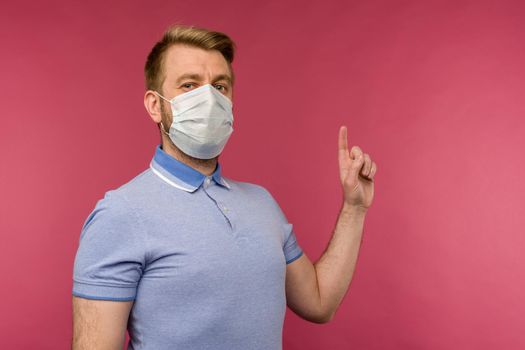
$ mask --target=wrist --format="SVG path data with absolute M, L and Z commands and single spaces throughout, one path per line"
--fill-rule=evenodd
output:
M 341 211 L 348 214 L 353 215 L 365 216 L 368 210 L 369 209 L 360 205 L 350 204 L 344 201 Z

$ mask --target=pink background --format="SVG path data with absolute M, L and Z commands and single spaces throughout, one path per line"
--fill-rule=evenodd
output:
M 124 183 L 146 168 L 158 141 L 158 131 L 143 109 L 143 65 L 148 51 L 170 23 L 193 24 L 227 32 L 239 45 L 234 67 L 238 79 L 235 91 L 236 128 L 220 160 L 227 177 L 260 184 L 272 191 L 295 228 L 299 242 L 312 261 L 317 260 L 329 240 L 342 199 L 337 164 L 337 134 L 341 124 L 349 127 L 349 145 L 359 145 L 378 165 L 374 202 L 365 222 L 364 237 L 353 282 L 333 322 L 325 325 L 307 323 L 288 310 L 284 327 L 283 349 L 524 349 L 525 225 L 524 147 L 525 143 L 525 4 L 521 1 L 339 1 L 169 1 L 9 2 L 0 11 L 1 60 L 0 197 L 0 274 L 0 339 L 2 349 L 66 349 L 70 345 L 72 266 L 82 223 L 103 193 Z

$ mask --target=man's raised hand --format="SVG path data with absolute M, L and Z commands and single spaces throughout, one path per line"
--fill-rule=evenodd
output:
M 359 146 L 354 145 L 349 153 L 347 139 L 347 130 L 346 126 L 342 126 L 339 131 L 339 159 L 340 177 L 343 188 L 344 198 L 344 204 L 357 208 L 368 209 L 372 203 L 374 192 L 374 179 L 377 169 L 376 163 L 372 161 L 369 155 L 363 152 Z

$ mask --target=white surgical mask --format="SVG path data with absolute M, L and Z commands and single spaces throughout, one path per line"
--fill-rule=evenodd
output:
M 185 153 L 193 157 L 201 159 L 210 159 L 215 157 L 221 153 L 233 130 L 233 121 L 232 104 L 231 100 L 209 84 L 207 84 L 176 96 L 170 100 L 156 92 L 157 95 L 171 104 L 173 120 L 168 134 L 161 123 L 162 131 L 167 134 L 176 146 Z

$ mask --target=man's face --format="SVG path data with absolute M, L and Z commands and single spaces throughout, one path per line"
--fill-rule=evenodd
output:
M 206 84 L 210 84 L 226 96 L 231 100 L 233 99 L 233 88 L 231 82 L 232 77 L 229 66 L 226 60 L 218 50 L 205 50 L 200 48 L 177 44 L 170 47 L 167 51 L 164 58 L 164 69 L 165 79 L 161 87 L 160 93 L 168 99 L 192 90 Z M 161 100 L 161 111 L 163 123 L 169 128 L 172 122 L 171 109 L 168 102 Z

